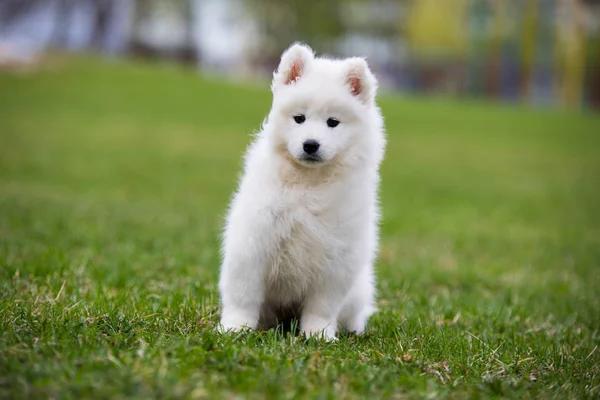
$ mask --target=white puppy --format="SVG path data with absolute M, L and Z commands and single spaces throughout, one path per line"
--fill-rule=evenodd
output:
M 300 317 L 300 329 L 307 335 L 318 335 L 330 340 L 334 339 L 339 324 L 348 331 L 363 333 L 368 317 L 374 312 L 374 265 L 378 244 L 378 171 L 385 145 L 382 116 L 375 102 L 377 82 L 363 58 L 339 60 L 316 58 L 309 46 L 294 44 L 284 52 L 272 83 L 273 104 L 262 130 L 247 151 L 244 174 L 231 205 L 223 238 L 220 286 L 222 309 L 221 329 L 225 331 L 274 326 L 278 320 L 291 316 Z

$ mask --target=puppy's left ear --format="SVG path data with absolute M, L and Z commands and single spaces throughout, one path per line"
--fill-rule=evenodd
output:
M 356 57 L 354 58 L 346 59 L 346 66 L 345 81 L 351 94 L 356 97 L 365 104 L 368 104 L 374 101 L 376 95 L 378 84 L 377 80 L 369 68 L 365 59 Z

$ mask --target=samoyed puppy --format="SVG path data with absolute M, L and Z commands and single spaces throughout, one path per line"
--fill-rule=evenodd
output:
M 369 316 L 374 312 L 374 265 L 378 244 L 378 200 L 379 166 L 384 153 L 385 139 L 382 116 L 375 102 L 377 81 L 363 58 L 342 59 L 317 58 L 308 46 L 295 43 L 283 53 L 272 83 L 273 100 L 271 110 L 246 154 L 244 173 L 229 209 L 222 244 L 222 264 L 219 288 L 222 302 L 221 331 L 274 327 L 280 321 L 290 317 L 299 318 L 301 333 L 334 341 L 338 326 L 349 332 L 363 333 Z

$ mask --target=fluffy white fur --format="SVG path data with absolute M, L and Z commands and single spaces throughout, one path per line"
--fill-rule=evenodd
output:
M 244 174 L 230 207 L 223 239 L 220 287 L 222 306 L 221 328 L 225 331 L 274 326 L 285 313 L 299 316 L 301 331 L 307 335 L 320 335 L 329 340 L 334 339 L 339 325 L 348 331 L 362 333 L 369 317 L 374 311 L 374 265 L 378 244 L 378 172 L 385 145 L 382 116 L 375 102 L 377 82 L 363 58 L 339 60 L 316 58 L 308 45 L 294 44 L 284 52 L 272 83 L 273 104 L 262 130 L 247 151 Z M 310 140 L 320 144 L 318 151 L 311 155 L 304 150 L 304 143 Z M 332 117 L 340 124 L 331 128 L 326 121 Z M 305 116 L 302 124 L 295 121 L 296 116 Z

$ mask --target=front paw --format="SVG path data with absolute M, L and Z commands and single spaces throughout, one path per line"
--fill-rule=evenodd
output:
M 367 320 L 367 316 L 362 314 L 353 316 L 346 321 L 342 321 L 343 326 L 348 333 L 353 333 L 357 335 L 362 335 L 366 328 Z
M 323 340 L 327 342 L 334 342 L 338 340 L 336 336 L 335 337 L 336 332 L 328 329 L 322 329 L 324 330 L 313 331 L 303 330 L 302 332 L 305 336 L 307 338 L 314 338 L 319 340 Z
M 216 330 L 220 333 L 235 333 L 240 332 L 244 330 L 251 330 L 253 329 L 249 326 L 244 324 L 245 325 L 233 324 L 228 324 L 224 323 L 221 321 L 218 325 Z
M 328 342 L 336 341 L 336 322 L 327 320 L 319 317 L 313 316 L 306 316 L 302 318 L 301 327 L 301 331 L 307 338 L 311 337 L 327 341 Z
M 256 329 L 258 322 L 258 317 L 255 313 L 248 310 L 238 309 L 225 309 L 223 312 L 220 323 L 218 327 L 219 332 L 223 333 L 230 332 L 238 332 L 247 329 Z

